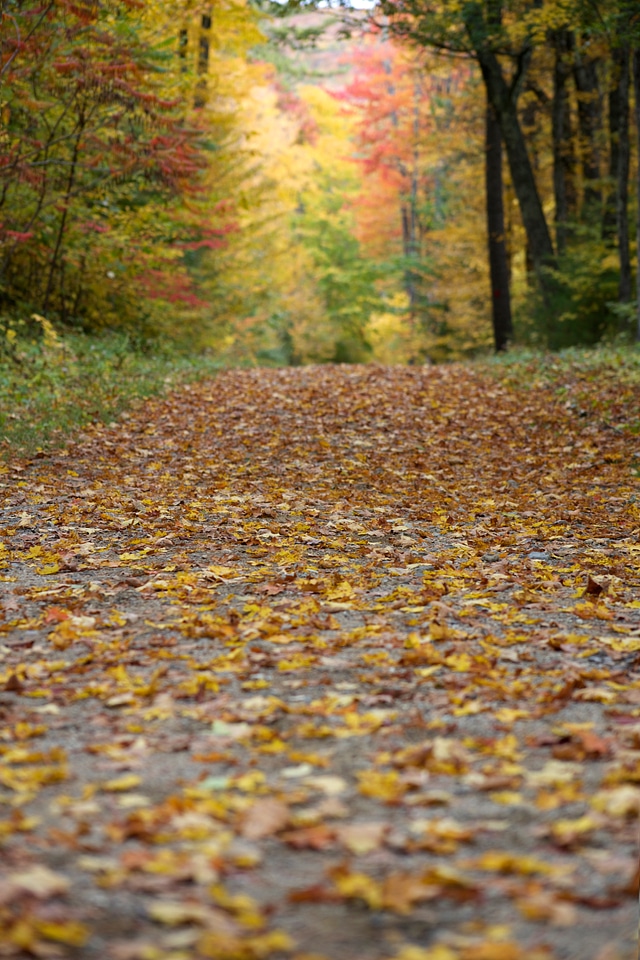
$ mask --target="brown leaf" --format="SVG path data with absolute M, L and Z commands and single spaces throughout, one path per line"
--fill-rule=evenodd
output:
M 319 883 L 311 886 L 294 890 L 289 893 L 287 898 L 290 903 L 338 903 L 342 901 L 342 896 L 335 890 L 329 888 Z
M 16 674 L 12 673 L 7 680 L 4 685 L 4 691 L 11 692 L 21 694 L 25 688 Z
M 336 839 L 336 831 L 328 825 L 322 824 L 301 828 L 281 834 L 280 839 L 296 849 L 305 849 L 322 850 L 334 844 Z
M 605 587 L 600 583 L 596 580 L 589 574 L 588 576 L 586 590 L 585 588 L 585 593 L 591 596 L 597 597 L 604 591 Z
M 436 899 L 443 893 L 443 887 L 437 883 L 425 882 L 421 877 L 409 873 L 393 872 L 385 880 L 382 887 L 382 901 L 384 908 L 392 910 L 403 915 L 408 915 L 417 903 Z
M 526 953 L 524 949 L 515 942 L 507 941 L 488 941 L 463 948 L 461 956 L 461 960 L 526 960 L 531 955 Z
M 382 822 L 368 822 L 364 823 L 353 823 L 340 826 L 335 830 L 340 841 L 348 850 L 357 855 L 366 854 L 379 849 L 389 828 L 389 824 Z
M 266 797 L 256 800 L 242 818 L 240 833 L 245 839 L 256 840 L 271 836 L 282 830 L 288 823 L 290 814 L 288 805 L 277 799 Z

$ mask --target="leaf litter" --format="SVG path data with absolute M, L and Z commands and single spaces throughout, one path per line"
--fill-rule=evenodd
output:
M 628 960 L 635 955 L 640 794 L 640 639 L 638 483 L 633 433 L 597 417 L 598 383 L 593 381 L 590 417 L 580 418 L 544 385 L 532 392 L 463 367 L 328 367 L 235 371 L 146 404 L 111 426 L 94 426 L 61 451 L 6 466 L 1 476 L 0 765 L 0 956 L 126 960 L 526 960 Z

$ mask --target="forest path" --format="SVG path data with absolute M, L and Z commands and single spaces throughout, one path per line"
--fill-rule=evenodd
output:
M 62 451 L 7 468 L 2 479 L 0 681 L 0 955 L 127 960 L 257 960 L 280 957 L 317 960 L 629 960 L 635 953 L 640 767 L 640 624 L 637 480 L 632 435 L 591 411 L 577 411 L 545 389 L 512 389 L 465 367 L 387 368 L 365 366 L 235 371 L 139 407 L 116 425 L 94 427 Z

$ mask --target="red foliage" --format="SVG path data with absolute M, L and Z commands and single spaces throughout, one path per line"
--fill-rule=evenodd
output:
M 166 271 L 159 269 L 150 269 L 137 277 L 137 282 L 144 295 L 151 299 L 162 300 L 172 304 L 179 304 L 193 308 L 201 308 L 209 306 L 208 302 L 198 297 L 194 291 L 192 278 L 182 273 L 173 272 L 170 274 Z
M 276 79 L 274 85 L 277 95 L 277 107 L 283 113 L 292 117 L 297 122 L 299 131 L 298 136 L 299 141 L 315 145 L 319 133 L 317 123 L 311 114 L 308 105 L 298 97 L 295 92 L 285 87 L 280 81 Z

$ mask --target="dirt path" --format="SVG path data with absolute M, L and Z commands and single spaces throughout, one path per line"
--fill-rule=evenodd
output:
M 640 805 L 640 630 L 638 481 L 632 470 L 633 436 L 555 403 L 546 391 L 511 391 L 464 368 L 325 368 L 232 372 L 141 408 L 115 426 L 96 428 L 62 452 L 8 468 L 1 479 L 0 570 L 0 955 L 117 960 L 276 960 L 629 960 L 636 955 L 638 820 Z

